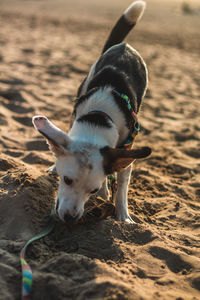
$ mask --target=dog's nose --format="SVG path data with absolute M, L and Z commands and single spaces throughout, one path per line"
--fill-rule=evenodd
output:
M 75 221 L 76 217 L 74 217 L 67 213 L 66 214 L 65 212 L 64 217 L 65 222 L 74 221 Z

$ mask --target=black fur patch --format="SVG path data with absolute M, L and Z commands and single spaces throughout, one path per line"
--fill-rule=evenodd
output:
M 80 117 L 77 121 L 80 122 L 86 122 L 88 123 L 96 126 L 99 127 L 111 128 L 112 127 L 110 118 L 103 114 L 104 113 L 98 112 L 92 112 L 94 113 L 89 113 Z

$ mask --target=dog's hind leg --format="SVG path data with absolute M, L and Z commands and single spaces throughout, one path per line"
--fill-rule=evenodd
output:
M 128 168 L 122 171 L 117 174 L 117 181 L 118 185 L 117 190 L 115 202 L 115 206 L 116 216 L 119 221 L 124 221 L 130 223 L 135 223 L 131 218 L 128 211 L 128 198 L 127 200 L 128 194 L 128 186 L 130 181 L 130 177 L 132 168 L 131 165 Z

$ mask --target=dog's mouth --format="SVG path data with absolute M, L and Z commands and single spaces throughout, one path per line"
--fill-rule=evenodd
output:
M 60 218 L 59 214 L 58 213 L 59 199 L 57 199 L 56 208 L 55 212 L 58 217 L 61 221 L 67 225 L 83 224 L 88 223 L 95 222 L 98 220 L 105 219 L 108 217 L 115 217 L 115 208 L 113 204 L 106 201 L 105 201 L 99 197 L 97 197 L 96 201 L 92 201 L 92 204 L 86 205 L 86 207 L 83 214 L 82 215 L 78 214 L 75 218 L 69 215 L 64 219 Z
M 67 212 L 62 216 L 60 216 L 58 212 L 59 204 L 59 198 L 57 198 L 56 201 L 55 210 L 55 214 L 62 222 L 67 223 L 75 224 L 78 223 L 79 220 L 81 219 L 82 215 L 78 214 L 76 216 L 72 216 L 68 213 Z
M 63 218 L 59 217 L 61 216 L 59 215 L 57 210 L 55 211 L 56 215 L 59 219 L 60 220 L 64 223 L 67 224 L 74 224 L 74 225 L 78 223 L 81 218 L 78 214 L 76 217 L 74 217 L 68 214 L 65 214 Z
M 65 223 L 76 224 L 79 220 L 80 218 L 78 214 L 76 217 L 74 217 L 68 214 L 65 214 L 64 217 L 64 221 Z

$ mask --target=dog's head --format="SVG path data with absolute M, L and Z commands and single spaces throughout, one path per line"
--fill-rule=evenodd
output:
M 55 126 L 44 116 L 35 116 L 33 119 L 33 123 L 36 129 L 46 138 L 50 148 L 56 158 L 56 169 L 60 178 L 57 199 L 56 209 L 61 220 L 65 221 L 70 219 L 78 219 L 83 215 L 85 202 L 89 199 L 90 195 L 98 192 L 102 185 L 107 175 L 114 172 L 118 172 L 128 167 L 135 159 L 147 157 L 151 152 L 150 148 L 145 147 L 135 150 L 131 150 L 113 149 L 109 147 L 101 148 L 97 146 L 82 142 L 72 140 L 66 133 Z

